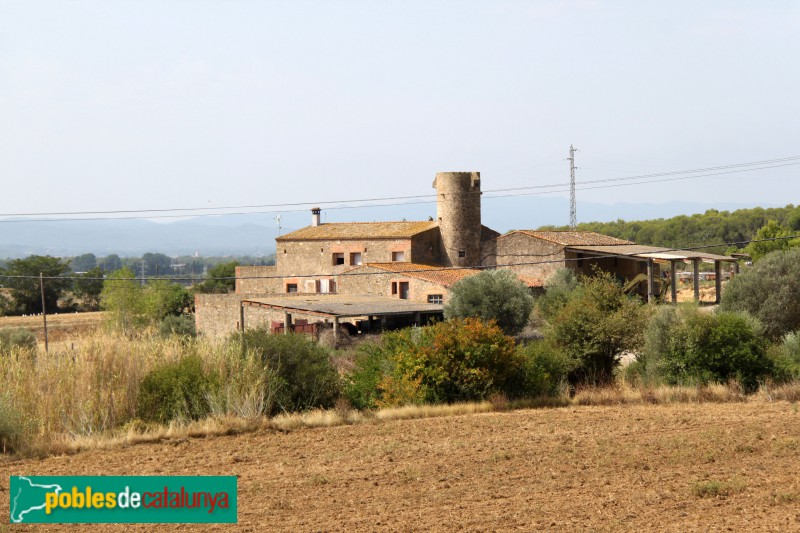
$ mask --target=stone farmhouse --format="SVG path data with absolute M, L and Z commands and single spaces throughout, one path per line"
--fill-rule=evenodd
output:
M 309 321 L 332 326 L 335 335 L 341 326 L 351 332 L 426 322 L 429 317 L 441 314 L 453 284 L 486 268 L 509 268 L 532 290 L 541 289 L 544 280 L 558 268 L 570 268 L 580 274 L 591 274 L 596 267 L 613 273 L 623 281 L 648 276 L 641 295 L 652 299 L 658 295 L 659 263 L 669 263 L 674 274 L 676 261 L 693 263 L 696 271 L 700 261 L 720 262 L 733 260 L 727 257 L 639 246 L 631 242 L 591 232 L 516 230 L 503 235 L 481 224 L 481 178 L 479 172 L 438 172 L 433 184 L 437 194 L 437 219 L 428 221 L 321 223 L 321 208 L 312 208 L 311 225 L 276 239 L 276 266 L 267 267 L 237 267 L 235 293 L 226 295 L 196 295 L 196 324 L 200 333 L 215 336 L 257 325 L 268 325 L 275 331 L 304 331 Z

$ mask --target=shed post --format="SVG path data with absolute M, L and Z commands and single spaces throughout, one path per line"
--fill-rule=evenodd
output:
M 336 316 L 333 319 L 333 348 L 336 349 L 338 341 L 339 329 L 339 318 L 340 317 Z
M 715 298 L 715 303 L 719 304 L 721 299 L 722 281 L 721 262 L 717 260 L 714 262 L 715 274 L 715 291 L 716 289 Z
M 382 332 L 386 331 L 387 327 L 387 320 L 385 315 L 384 315 L 380 317 L 381 329 Z
M 693 275 L 694 297 L 695 301 L 700 301 L 699 268 L 700 259 L 696 258 L 692 260 L 693 264 Z
M 651 258 L 647 258 L 647 303 L 653 303 L 655 299 L 654 280 L 654 260 Z
M 240 305 L 239 314 L 240 315 L 239 320 L 240 331 L 244 332 L 245 328 L 245 314 L 244 303 L 240 301 Z
M 672 303 L 677 303 L 677 287 L 676 264 L 676 260 L 670 260 L 670 278 L 671 300 Z
M 421 314 L 420 312 L 416 312 L 414 315 L 414 325 L 418 327 L 422 326 L 421 321 Z
M 286 312 L 284 314 L 284 334 L 287 335 L 291 332 L 292 322 L 292 316 L 290 313 Z

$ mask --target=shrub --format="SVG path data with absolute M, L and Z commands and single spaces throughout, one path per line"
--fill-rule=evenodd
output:
M 481 400 L 493 393 L 511 393 L 515 383 L 515 378 L 521 367 L 521 359 L 516 351 L 513 339 L 505 335 L 498 325 L 473 319 L 456 319 L 421 328 L 412 328 L 384 335 L 383 348 L 386 352 L 392 370 L 380 381 L 378 403 L 384 405 L 398 405 L 402 403 L 446 403 Z
M 174 419 L 199 419 L 210 413 L 209 396 L 218 385 L 216 375 L 204 372 L 202 359 L 195 355 L 189 355 L 174 363 L 168 363 L 154 369 L 146 375 L 140 385 L 137 406 L 137 414 L 142 420 L 164 423 Z
M 724 382 L 737 379 L 748 392 L 757 388 L 758 381 L 769 374 L 772 368 L 766 353 L 766 344 L 761 334 L 761 326 L 756 320 L 742 314 L 723 312 L 713 314 L 695 311 L 686 314 L 671 329 L 671 339 L 659 365 L 665 379 L 669 384 L 706 384 L 712 382 Z
M 649 314 L 649 308 L 645 306 L 635 297 L 626 295 L 621 287 L 609 273 L 596 272 L 594 276 L 583 279 L 580 287 L 570 293 L 566 302 L 554 316 L 545 332 L 545 337 L 563 350 L 577 364 L 570 374 L 570 383 L 575 384 L 604 384 L 612 381 L 622 353 L 638 349 L 643 341 L 643 335 Z
M 533 342 L 519 349 L 522 359 L 522 368 L 519 375 L 518 396 L 535 397 L 540 396 L 557 396 L 562 392 L 569 376 L 576 366 L 576 362 L 567 355 L 561 348 L 550 341 L 543 340 Z
M 177 336 L 187 338 L 192 338 L 196 337 L 195 321 L 193 315 L 184 315 L 176 316 L 172 315 L 164 318 L 159 325 L 159 332 L 162 337 Z
M 343 393 L 353 407 L 357 409 L 371 409 L 376 407 L 379 396 L 378 389 L 380 384 L 391 369 L 391 364 L 382 345 L 375 343 L 367 343 L 360 346 L 356 355 L 352 371 L 346 376 L 343 386 Z
M 450 296 L 444 310 L 445 318 L 479 318 L 485 322 L 494 321 L 508 335 L 516 335 L 527 325 L 533 306 L 533 298 L 529 290 L 512 271 L 503 269 L 482 271 L 478 274 L 462 279 L 452 286 Z
M 0 331 L 0 353 L 7 353 L 16 348 L 26 349 L 30 350 L 37 348 L 37 341 L 35 335 L 29 330 L 22 328 L 2 328 Z
M 771 347 L 768 352 L 774 368 L 773 372 L 773 376 L 777 381 L 786 382 L 794 380 L 800 380 L 800 332 L 794 332 L 786 335 L 781 343 Z
M 332 363 L 329 351 L 304 335 L 274 335 L 264 328 L 246 330 L 243 336 L 237 334 L 232 337 L 233 342 L 242 342 L 243 353 L 250 350 L 259 355 L 265 365 L 277 373 L 279 385 L 275 395 L 275 410 L 284 411 L 296 411 L 314 408 L 330 408 L 338 395 L 340 386 L 339 377 Z
M 800 248 L 795 248 L 785 252 L 774 252 L 766 256 L 753 266 L 732 279 L 726 286 L 721 299 L 720 310 L 734 312 L 746 312 L 757 318 L 764 326 L 767 337 L 773 340 L 779 340 L 786 334 L 800 328 Z
M 563 307 L 568 301 L 570 296 L 578 287 L 578 281 L 573 271 L 566 268 L 561 268 L 552 273 L 545 281 L 544 285 L 545 293 L 536 300 L 536 307 L 540 316 L 548 320 L 553 318 Z

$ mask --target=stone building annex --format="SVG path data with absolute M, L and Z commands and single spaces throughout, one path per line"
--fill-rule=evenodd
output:
M 595 265 L 626 281 L 649 274 L 643 296 L 657 296 L 658 263 L 669 263 L 673 274 L 676 261 L 687 262 L 713 261 L 719 270 L 720 262 L 733 260 L 726 256 L 639 246 L 631 242 L 591 232 L 516 230 L 503 235 L 481 224 L 481 178 L 479 172 L 438 172 L 433 184 L 437 194 L 437 219 L 428 221 L 321 223 L 321 208 L 312 209 L 311 225 L 276 239 L 276 266 L 237 267 L 235 294 L 198 294 L 195 300 L 197 332 L 217 337 L 245 327 L 268 325 L 275 331 L 306 331 L 326 323 L 335 332 L 344 327 L 350 332 L 425 323 L 430 316 L 441 315 L 452 284 L 487 268 L 510 268 L 532 290 L 543 287 L 543 280 L 559 267 L 590 275 Z

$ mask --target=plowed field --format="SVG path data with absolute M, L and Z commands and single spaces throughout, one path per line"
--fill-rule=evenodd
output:
M 125 526 L 125 531 L 178 530 L 300 531 L 449 530 L 681 531 L 752 530 L 800 531 L 800 415 L 796 404 L 759 402 L 739 404 L 692 404 L 663 406 L 575 407 L 371 423 L 360 425 L 173 441 L 38 460 L 0 461 L 0 507 L 5 524 L 9 507 L 8 474 L 239 475 L 239 524 L 235 526 Z M 17 526 L 8 526 L 8 531 L 119 531 L 121 526 Z

